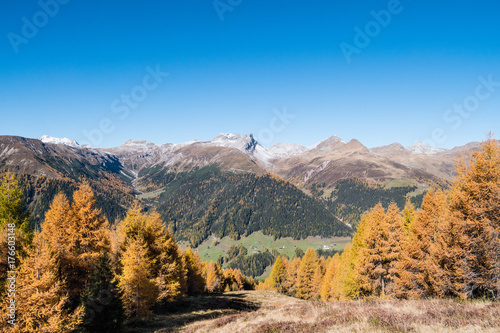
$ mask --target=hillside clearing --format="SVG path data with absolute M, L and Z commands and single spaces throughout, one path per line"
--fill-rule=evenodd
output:
M 138 328 L 131 328 L 126 332 L 149 333 L 182 332 L 196 333 L 207 332 L 250 332 L 377 332 L 498 332 L 500 328 L 500 303 L 481 301 L 458 302 L 449 300 L 424 300 L 418 301 L 384 300 L 327 303 L 306 301 L 282 295 L 272 291 L 243 291 L 212 295 L 206 295 L 198 297 L 191 297 L 166 309 L 164 314 L 158 315 L 137 324 Z

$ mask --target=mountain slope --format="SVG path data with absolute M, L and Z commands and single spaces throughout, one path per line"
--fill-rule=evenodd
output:
M 157 208 L 179 239 L 189 240 L 194 247 L 213 233 L 218 237 L 230 236 L 236 239 L 243 235 L 247 235 L 260 230 L 265 234 L 284 237 L 304 238 L 311 235 L 318 235 L 326 237 L 349 235 L 352 231 L 345 225 L 336 219 L 327 209 L 325 204 L 306 195 L 288 182 L 266 175 L 261 176 L 249 173 L 241 174 L 224 171 L 212 166 L 190 172 L 173 173 L 163 170 L 164 190 L 158 197 L 150 200 Z M 141 181 L 148 182 L 149 174 L 145 174 Z M 157 171 L 154 176 L 159 179 Z
M 34 215 L 36 222 L 40 222 L 48 209 L 50 203 L 57 192 L 62 191 L 70 197 L 81 181 L 88 181 L 95 191 L 98 199 L 98 205 L 111 221 L 123 215 L 127 207 L 133 200 L 133 190 L 130 186 L 130 182 L 133 177 L 123 168 L 121 163 L 116 156 L 106 154 L 96 150 L 67 145 L 66 143 L 45 143 L 40 140 L 9 136 L 0 136 L 0 173 L 8 171 L 17 173 L 27 195 L 27 203 Z

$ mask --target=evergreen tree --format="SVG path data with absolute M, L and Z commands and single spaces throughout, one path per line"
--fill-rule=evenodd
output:
M 18 183 L 16 176 L 12 173 L 6 173 L 0 181 L 0 296 L 4 291 L 7 275 L 7 271 L 11 270 L 9 267 L 8 257 L 15 259 L 14 265 L 17 266 L 21 258 L 25 256 L 33 235 L 30 225 L 30 216 L 24 204 L 23 192 Z M 11 250 L 14 246 L 15 253 Z
M 85 310 L 85 314 L 82 328 L 87 332 L 120 332 L 124 319 L 124 310 L 121 297 L 123 296 L 118 288 L 118 284 L 114 276 L 108 256 L 103 253 L 100 256 L 96 264 L 90 275 L 90 280 L 86 287 L 85 293 L 82 297 L 82 303 Z

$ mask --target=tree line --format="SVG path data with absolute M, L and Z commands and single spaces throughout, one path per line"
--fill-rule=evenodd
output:
M 121 221 L 112 227 L 96 205 L 96 197 L 89 184 L 84 181 L 74 193 L 70 201 L 64 193 L 57 194 L 52 202 L 43 222 L 37 230 L 30 230 L 30 217 L 23 203 L 22 192 L 14 174 L 6 174 L 0 183 L 0 266 L 1 328 L 17 332 L 104 332 L 119 331 L 125 323 L 132 323 L 141 318 L 152 314 L 154 309 L 187 296 L 210 292 L 249 289 L 253 288 L 253 280 L 244 276 L 239 269 L 221 269 L 220 265 L 214 262 L 202 263 L 198 254 L 190 249 L 182 251 L 156 211 L 144 212 L 141 206 L 136 202 Z M 6 319 L 10 312 L 7 290 L 7 271 L 11 270 L 7 261 L 9 249 L 6 233 L 15 229 L 16 241 L 16 253 L 15 324 L 8 323 Z
M 312 249 L 308 250 L 302 259 L 296 257 L 292 260 L 280 257 L 275 261 L 270 277 L 258 285 L 258 289 L 271 289 L 306 299 L 339 300 L 367 298 L 378 298 L 419 299 L 434 298 L 485 299 L 500 300 L 500 145 L 495 139 L 487 139 L 478 151 L 473 153 L 471 159 L 458 161 L 456 179 L 450 190 L 431 190 L 424 196 L 421 209 L 416 210 L 411 202 L 407 202 L 402 210 L 393 202 L 386 210 L 380 203 L 363 215 L 351 244 L 347 245 L 343 253 L 329 258 L 318 257 Z

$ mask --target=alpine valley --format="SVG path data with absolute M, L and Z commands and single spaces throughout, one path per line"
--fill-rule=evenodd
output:
M 369 149 L 357 140 L 345 142 L 335 135 L 308 148 L 298 144 L 278 143 L 266 149 L 250 135 L 226 134 L 219 135 L 210 141 L 194 141 L 178 144 L 156 144 L 145 141 L 128 141 L 116 148 L 96 148 L 78 145 L 74 140 L 53 138 L 48 136 L 34 139 L 12 136 L 0 136 L 0 172 L 15 172 L 26 194 L 27 204 L 36 222 L 41 222 L 55 194 L 62 191 L 70 197 L 81 181 L 86 180 L 96 193 L 99 206 L 111 223 L 122 217 L 135 200 L 140 200 L 149 208 L 155 207 L 180 241 L 189 241 L 194 248 L 211 236 L 237 239 L 258 232 L 278 238 L 287 237 L 303 239 L 309 236 L 351 236 L 362 213 L 380 202 L 386 207 L 393 201 L 402 209 L 408 199 L 419 207 L 424 193 L 431 187 L 448 187 L 454 176 L 455 162 L 478 148 L 480 144 L 475 142 L 449 150 L 434 148 L 419 142 L 407 148 L 397 143 L 386 146 Z

